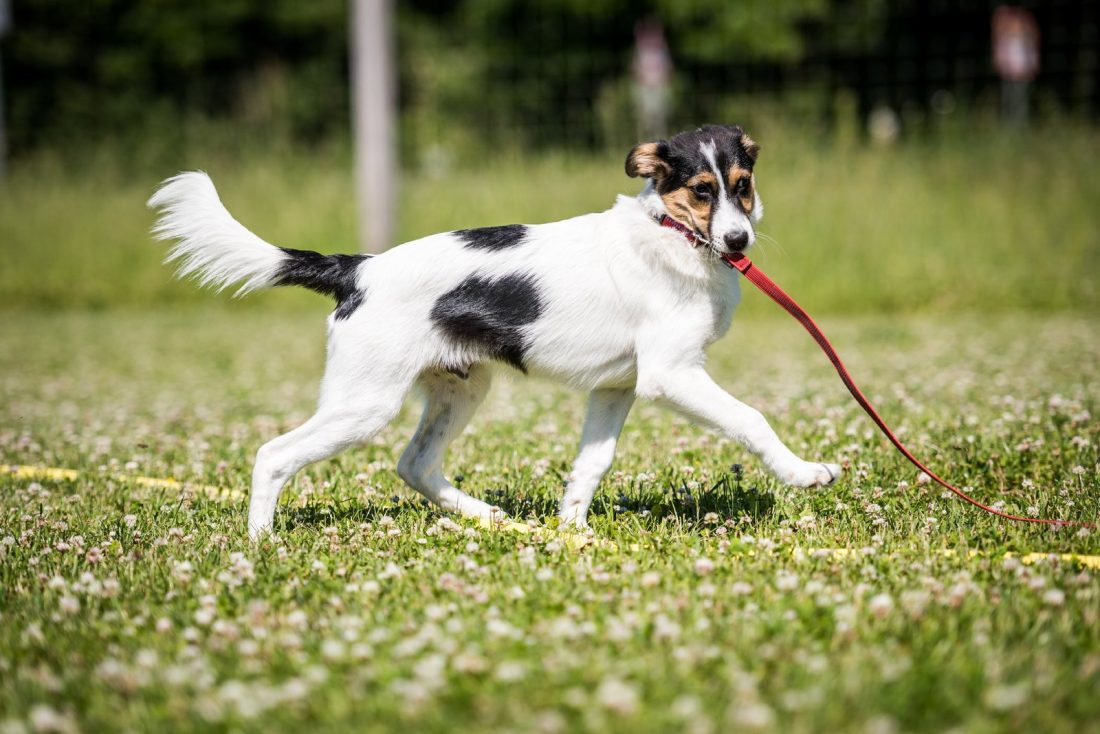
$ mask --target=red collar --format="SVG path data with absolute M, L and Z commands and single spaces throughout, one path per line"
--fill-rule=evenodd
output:
M 661 226 L 670 228 L 681 232 L 692 246 L 697 246 L 696 237 L 695 233 L 688 227 L 670 217 L 666 214 L 661 216 L 656 222 Z

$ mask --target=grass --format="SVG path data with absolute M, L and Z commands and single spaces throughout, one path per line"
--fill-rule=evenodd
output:
M 1100 732 L 1100 571 L 1054 558 L 1026 565 L 1004 553 L 1100 553 L 1098 533 L 1004 524 L 923 483 L 857 410 L 812 342 L 758 293 L 748 293 L 732 334 L 713 349 L 709 368 L 722 385 L 761 410 L 798 454 L 849 466 L 838 485 L 810 492 L 781 488 L 737 447 L 650 405 L 637 405 L 590 519 L 601 543 L 578 550 L 555 534 L 553 516 L 578 438 L 584 398 L 557 387 L 501 375 L 474 423 L 454 446 L 446 465 L 463 487 L 533 526 L 529 534 L 485 530 L 443 517 L 402 486 L 392 470 L 417 418 L 414 405 L 369 445 L 304 471 L 282 498 L 274 538 L 256 546 L 244 540 L 245 502 L 209 497 L 202 484 L 246 493 L 251 461 L 260 443 L 302 422 L 312 410 L 324 354 L 323 299 L 284 290 L 233 303 L 171 280 L 146 232 L 153 218 L 141 205 L 158 180 L 178 169 L 207 168 L 237 217 L 274 243 L 329 251 L 353 249 L 353 222 L 346 157 L 327 151 L 269 156 L 183 156 L 171 170 L 147 171 L 140 164 L 63 166 L 44 157 L 18 164 L 0 191 L 0 462 L 80 469 L 76 482 L 0 476 L 0 734 L 82 731 L 607 731 Z M 1090 171 L 1100 143 L 1092 131 L 1053 129 L 1042 134 L 913 144 L 885 151 L 814 145 L 805 138 L 756 131 L 766 149 L 757 172 L 768 212 L 754 258 L 819 319 L 874 402 L 916 452 L 949 478 L 1011 512 L 1093 520 L 1100 516 L 1100 370 L 1098 178 Z M 480 169 L 409 173 L 403 178 L 400 240 L 463 226 L 552 220 L 607 207 L 617 191 L 635 191 L 616 157 L 488 160 Z M 180 478 L 182 491 L 136 485 L 118 474 Z
M 19 731 L 632 731 L 1099 731 L 1100 593 L 1096 571 L 1057 561 L 1025 565 L 1002 557 L 1005 551 L 1100 553 L 1100 534 L 1003 524 L 925 486 L 859 414 L 810 340 L 759 300 L 750 300 L 729 337 L 715 347 L 710 366 L 719 381 L 762 410 L 797 453 L 850 465 L 839 485 L 816 491 L 784 490 L 736 447 L 650 405 L 639 405 L 628 421 L 619 457 L 593 508 L 594 533 L 618 546 L 572 550 L 547 529 L 577 440 L 584 400 L 566 390 L 501 375 L 479 417 L 452 450 L 447 466 L 469 492 L 496 502 L 539 529 L 527 536 L 451 524 L 398 483 L 392 467 L 417 418 L 412 408 L 368 446 L 307 469 L 285 494 L 276 519 L 278 538 L 256 546 L 244 540 L 245 505 L 109 480 L 109 473 L 147 474 L 244 490 L 256 446 L 310 414 L 323 356 L 322 304 L 282 314 L 248 307 L 89 312 L 26 311 L 0 322 L 0 462 L 74 467 L 87 472 L 77 483 L 0 478 L 0 730 Z M 1089 314 L 958 316 L 952 317 L 833 316 L 821 320 L 870 394 L 922 457 L 979 496 L 1016 511 L 1095 520 L 1100 514 L 1097 321 Z M 851 548 L 849 558 L 814 554 L 820 548 Z
M 1002 136 L 911 145 L 888 150 L 837 147 L 806 140 L 806 136 L 758 131 L 765 148 L 756 171 L 767 212 L 760 231 L 769 237 L 755 253 L 758 261 L 817 312 L 949 312 L 961 309 L 1097 309 L 1100 305 L 1100 229 L 1094 203 L 1100 199 L 1100 180 L 1084 162 L 1100 156 L 1100 140 L 1092 130 L 1056 128 L 1024 137 Z M 152 171 L 135 164 L 123 168 L 99 159 L 80 168 L 43 157 L 18 165 L 0 192 L 0 306 L 71 307 L 145 306 L 210 298 L 165 277 L 162 248 L 150 244 L 147 232 L 153 217 L 142 205 L 159 181 L 178 170 L 200 168 L 210 171 L 231 211 L 262 236 L 280 245 L 329 251 L 353 251 L 355 238 L 348 157 L 336 149 L 312 153 L 283 153 L 268 157 L 185 154 L 169 168 Z M 399 241 L 457 228 L 506 223 L 551 221 L 609 207 L 618 192 L 635 193 L 640 185 L 622 174 L 624 151 L 599 157 L 488 158 L 478 169 L 408 172 L 402 181 Z M 288 302 L 301 306 L 308 298 L 259 296 L 256 307 Z

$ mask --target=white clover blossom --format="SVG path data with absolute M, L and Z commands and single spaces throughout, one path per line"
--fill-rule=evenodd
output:
M 871 598 L 868 603 L 868 611 L 875 617 L 879 619 L 883 619 L 889 616 L 894 607 L 894 602 L 891 596 L 885 593 L 880 593 Z
M 602 681 L 596 690 L 595 697 L 598 704 L 616 714 L 626 716 L 634 714 L 637 710 L 639 702 L 639 696 L 634 686 L 615 677 L 608 677 Z
M 1042 598 L 1044 603 L 1049 606 L 1063 606 L 1065 602 L 1065 593 L 1062 589 L 1052 588 L 1044 592 Z
M 786 570 L 782 570 L 776 573 L 775 587 L 777 590 L 787 592 L 792 591 L 798 588 L 800 584 L 799 578 L 796 573 Z

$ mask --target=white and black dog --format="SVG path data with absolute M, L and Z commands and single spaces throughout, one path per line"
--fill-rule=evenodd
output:
M 738 274 L 723 263 L 720 254 L 749 248 L 755 241 L 753 224 L 763 212 L 752 174 L 759 147 L 737 126 L 706 126 L 668 139 L 635 146 L 626 158 L 626 174 L 648 180 L 638 197 L 621 196 L 609 210 L 548 224 L 495 226 L 436 234 L 399 246 L 378 256 L 321 254 L 272 246 L 239 224 L 224 207 L 205 173 L 184 173 L 167 180 L 148 203 L 161 211 L 154 234 L 176 242 L 167 259 L 180 262 L 179 274 L 219 288 L 239 283 L 241 293 L 268 286 L 298 285 L 335 297 L 337 304 L 328 321 L 327 363 L 316 412 L 306 423 L 260 447 L 253 471 L 248 526 L 252 538 L 270 530 L 281 489 L 302 467 L 367 441 L 394 418 L 414 385 L 426 395 L 423 417 L 396 470 L 406 483 L 442 508 L 481 518 L 501 517 L 499 510 L 453 486 L 441 471 L 446 446 L 463 430 L 488 390 L 494 361 L 528 374 L 550 377 L 591 393 L 578 454 L 559 510 L 563 522 L 583 527 L 596 488 L 612 463 L 616 442 L 635 397 L 657 400 L 743 444 L 781 481 L 799 487 L 830 484 L 841 473 L 838 465 L 804 461 L 786 447 L 759 412 L 730 396 L 704 370 L 705 348 L 726 332 L 739 299 Z

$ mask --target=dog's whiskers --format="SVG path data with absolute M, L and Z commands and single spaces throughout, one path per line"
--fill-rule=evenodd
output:
M 763 246 L 765 242 L 768 243 L 778 249 L 780 254 L 786 256 L 787 254 L 785 249 L 781 243 L 774 237 L 761 232 L 756 232 L 757 240 L 762 250 L 766 249 Z

